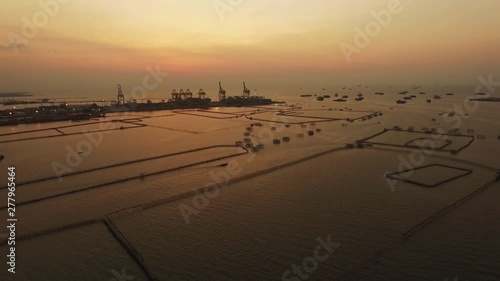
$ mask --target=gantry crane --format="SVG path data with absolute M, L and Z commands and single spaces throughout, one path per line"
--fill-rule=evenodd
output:
M 219 82 L 219 93 L 217 94 L 219 94 L 218 98 L 219 96 L 219 101 L 226 99 L 226 90 L 223 89 L 221 85 L 221 82 Z
M 118 105 L 122 105 L 125 104 L 125 101 L 123 93 L 122 94 L 121 84 L 118 84 L 117 102 Z
M 171 95 L 172 97 L 172 101 L 175 101 L 179 99 L 179 93 L 177 93 L 177 92 L 174 88 Z
M 250 96 L 250 91 L 251 90 L 247 89 L 245 82 L 243 82 L 243 97 L 245 98 L 249 98 Z
M 199 90 L 198 94 L 200 99 L 205 99 L 206 95 L 206 93 L 202 90 L 204 89 L 199 89 Z

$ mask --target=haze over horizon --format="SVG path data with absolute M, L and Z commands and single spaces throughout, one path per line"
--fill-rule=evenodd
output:
M 196 1 L 192 0 L 106 1 L 64 1 L 50 8 L 53 13 L 45 25 L 38 26 L 31 39 L 22 34 L 27 20 L 33 25 L 33 16 L 44 11 L 37 0 L 4 1 L 0 13 L 0 60 L 3 66 L 0 71 L 0 92 L 28 91 L 36 95 L 52 94 L 85 95 L 92 93 L 114 93 L 118 82 L 128 89 L 141 84 L 148 66 L 171 74 L 151 93 L 168 93 L 174 88 L 190 88 L 194 91 L 201 87 L 212 91 L 220 80 L 230 88 L 244 80 L 249 82 L 251 88 L 278 89 L 331 87 L 335 85 L 375 84 L 414 85 L 476 85 L 478 76 L 498 73 L 500 69 L 500 33 L 493 31 L 500 23 L 497 13 L 500 9 L 500 2 L 495 0 L 465 1 L 422 1 L 400 0 L 401 13 L 392 14 L 390 21 L 359 53 L 353 54 L 350 64 L 339 46 L 342 42 L 354 45 L 355 28 L 364 30 L 366 25 L 374 19 L 373 13 L 388 9 L 389 0 L 317 0 L 308 2 L 295 0 L 268 0 L 240 1 L 232 7 L 227 0 Z M 19 52 L 15 52 L 11 42 L 13 32 L 25 40 L 19 40 Z M 39 3 L 57 3 L 52 0 L 43 0 Z

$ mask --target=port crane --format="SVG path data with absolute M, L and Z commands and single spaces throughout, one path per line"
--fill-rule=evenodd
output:
M 202 90 L 204 89 L 199 89 L 198 94 L 200 99 L 204 99 L 206 97 L 206 93 Z
M 223 89 L 221 85 L 221 82 L 219 82 L 219 91 L 218 95 L 219 93 L 218 99 L 219 97 L 219 101 L 222 100 L 226 99 L 226 90 Z
M 182 100 L 185 96 L 185 94 L 184 89 L 180 89 L 178 93 L 177 101 L 178 100 Z
M 249 98 L 250 96 L 250 91 L 246 86 L 245 82 L 243 82 L 243 97 L 245 98 Z
M 179 94 L 176 89 L 173 89 L 171 96 L 172 96 L 171 100 L 174 101 L 178 100 L 179 98 Z
M 118 84 L 117 102 L 118 105 L 122 105 L 125 104 L 125 99 L 123 93 L 122 94 L 121 84 Z
M 192 94 L 193 95 L 191 91 L 189 90 L 191 89 L 187 89 L 185 93 L 184 94 L 183 98 L 185 99 L 190 98 L 192 98 Z

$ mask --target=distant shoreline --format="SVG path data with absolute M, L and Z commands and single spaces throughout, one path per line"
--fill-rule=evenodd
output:
M 5 93 L 0 93 L 0 97 L 6 98 L 9 97 L 25 97 L 34 96 L 28 92 L 3 92 Z

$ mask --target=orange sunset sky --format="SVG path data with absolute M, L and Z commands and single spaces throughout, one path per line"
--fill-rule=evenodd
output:
M 116 91 L 116 84 L 121 83 L 126 90 L 140 83 L 147 72 L 145 68 L 159 66 L 161 70 L 171 74 L 152 92 L 169 94 L 172 88 L 204 88 L 212 92 L 216 90 L 218 81 L 222 81 L 228 89 L 240 89 L 240 83 L 244 80 L 258 89 L 309 89 L 357 84 L 432 85 L 436 83 L 450 85 L 469 85 L 477 83 L 477 75 L 500 74 L 500 16 L 500 1 L 496 0 L 400 0 L 400 13 L 392 14 L 388 25 L 381 28 L 368 45 L 352 56 L 349 64 L 339 46 L 343 42 L 354 46 L 355 28 L 364 29 L 368 22 L 375 20 L 372 13 L 387 10 L 392 0 L 184 0 L 43 0 L 39 1 L 19 0 L 2 0 L 0 12 L 0 92 L 28 91 L 37 96 L 59 96 L 70 95 L 112 96 Z M 27 23 L 35 26 L 36 32 L 26 27 Z

